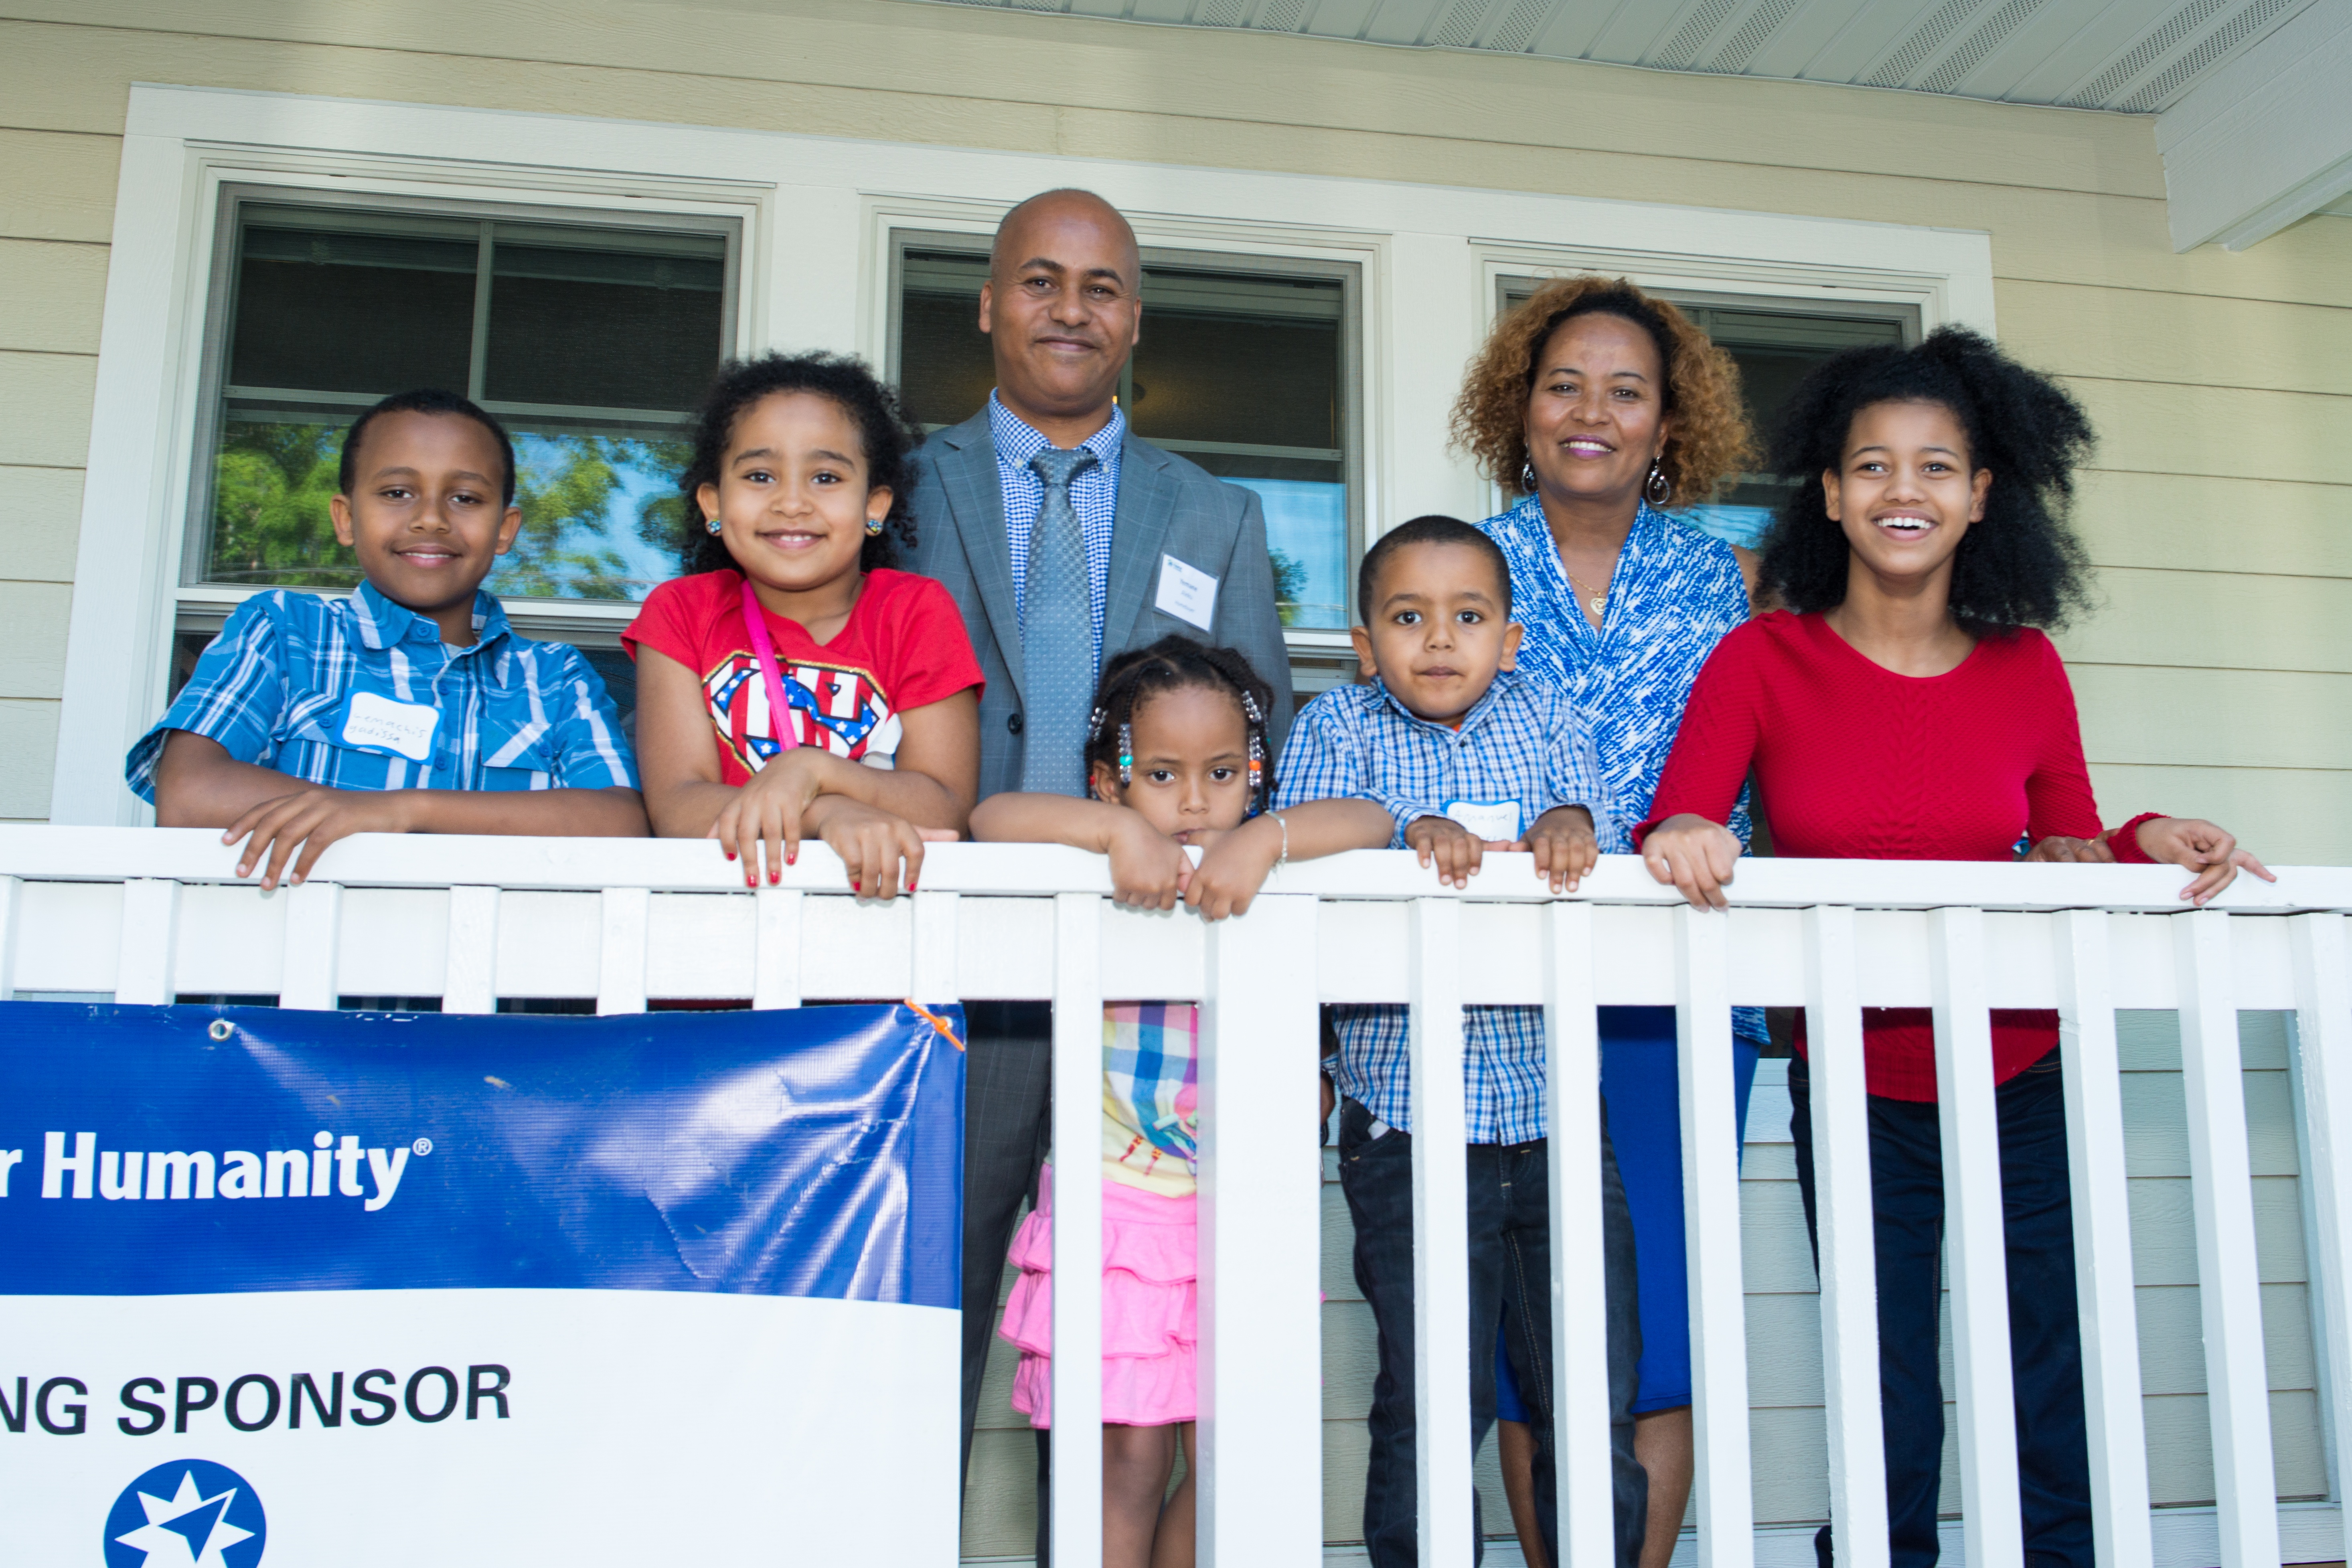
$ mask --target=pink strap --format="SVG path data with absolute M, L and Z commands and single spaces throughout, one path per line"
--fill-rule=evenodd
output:
M 742 583 L 742 609 L 770 705 L 772 737 L 781 748 L 790 745 L 789 708 L 785 700 L 778 664 L 762 608 L 748 578 Z

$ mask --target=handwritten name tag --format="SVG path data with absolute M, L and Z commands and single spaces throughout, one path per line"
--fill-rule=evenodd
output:
M 1519 837 L 1521 812 L 1518 801 L 1479 802 L 1456 800 L 1446 805 L 1445 816 L 1462 826 L 1478 839 L 1488 841 L 1512 841 Z
M 1171 555 L 1164 554 L 1155 608 L 1185 621 L 1206 632 L 1211 628 L 1220 580 Z
M 428 705 L 400 701 L 364 690 L 352 692 L 341 738 L 349 746 L 390 751 L 421 763 L 432 756 L 434 737 L 440 716 L 437 710 Z

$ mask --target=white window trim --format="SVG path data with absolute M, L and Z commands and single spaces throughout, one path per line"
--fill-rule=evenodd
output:
M 1488 487 L 1445 447 L 1446 418 L 1465 362 L 1485 333 L 1499 272 L 1588 267 L 1652 282 L 1745 293 L 1903 300 L 1918 304 L 1925 329 L 1953 321 L 1993 330 L 1990 236 L 1979 232 L 1332 177 L 1130 163 L 499 110 L 139 84 L 131 93 L 115 213 L 51 806 L 58 823 L 135 824 L 149 818 L 121 781 L 123 752 L 161 710 L 168 673 L 219 185 L 229 182 L 740 216 L 743 224 L 738 334 L 740 348 L 827 348 L 877 357 L 887 342 L 889 232 L 896 227 L 986 229 L 1012 202 L 1051 185 L 1087 184 L 1129 214 L 1145 245 L 1362 262 L 1364 513 L 1371 531 L 1426 510 L 1480 515 Z

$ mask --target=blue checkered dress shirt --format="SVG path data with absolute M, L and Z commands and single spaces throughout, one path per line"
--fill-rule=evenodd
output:
M 501 791 L 638 786 L 633 757 L 602 680 L 574 647 L 516 636 L 496 597 L 478 591 L 473 617 L 478 643 L 461 649 L 441 642 L 438 626 L 364 584 L 340 598 L 282 589 L 257 595 L 237 607 L 163 719 L 130 750 L 125 778 L 142 799 L 153 800 L 154 769 L 169 731 L 184 730 L 218 741 L 234 758 L 329 787 L 353 789 L 430 788 Z M 425 759 L 347 741 L 344 720 L 355 694 L 434 708 L 440 714 Z
M 1082 529 L 1089 576 L 1091 614 L 1097 668 L 1100 667 L 1101 641 L 1122 455 L 1127 426 L 1123 411 L 1115 405 L 1110 422 L 1080 446 L 1095 454 L 1098 461 L 1073 479 L 1070 498 Z M 1024 616 L 1030 536 L 1043 502 L 1043 480 L 1028 465 L 1034 456 L 1053 445 L 1046 437 L 1007 410 L 992 391 L 987 407 L 999 475 L 1017 613 Z
M 1301 711 L 1280 757 L 1276 809 L 1320 799 L 1356 797 L 1378 800 L 1397 819 L 1392 847 L 1402 847 L 1405 826 L 1422 816 L 1442 816 L 1452 801 L 1517 801 L 1522 833 L 1547 810 L 1577 804 L 1590 810 L 1604 853 L 1623 846 L 1585 726 L 1562 692 L 1505 671 L 1456 730 L 1411 715 L 1380 683 L 1337 688 L 1318 697 Z M 1545 1038 L 1540 1007 L 1481 1005 L 1465 1008 L 1465 1078 L 1468 1142 L 1515 1143 L 1544 1138 Z M 1410 1132 L 1409 1011 L 1399 1005 L 1344 1005 L 1333 1008 L 1340 1046 L 1336 1076 L 1339 1089 L 1383 1121 Z

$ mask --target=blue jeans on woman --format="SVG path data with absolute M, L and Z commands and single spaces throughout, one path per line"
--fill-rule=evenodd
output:
M 1377 1132 L 1370 1110 L 1351 1099 L 1342 1102 L 1339 1131 L 1340 1178 L 1355 1229 L 1354 1274 L 1376 1320 L 1380 1359 L 1369 1423 L 1370 1439 L 1363 1525 L 1369 1555 L 1376 1568 L 1410 1568 L 1418 1562 L 1412 1137 L 1384 1124 Z M 1553 1429 L 1548 1144 L 1535 1141 L 1509 1145 L 1467 1144 L 1470 1340 L 1454 1352 L 1470 1355 L 1473 1451 L 1483 1442 L 1496 1415 L 1494 1348 L 1499 1326 L 1535 1438 L 1533 1474 L 1540 1527 L 1553 1562 L 1559 1562 Z M 1647 1478 L 1633 1456 L 1631 1411 L 1640 1348 L 1633 1231 L 1604 1122 L 1602 1174 L 1604 1303 L 1617 1562 L 1633 1568 L 1646 1525 Z M 1591 1280 L 1589 1259 L 1570 1278 Z M 1577 1346 L 1570 1353 L 1591 1355 L 1593 1346 Z
M 2092 1521 L 2061 1059 L 2055 1049 L 1996 1089 L 2006 1237 L 2007 1284 L 2026 1568 L 2093 1568 Z M 1944 1209 L 1937 1104 L 1868 1096 L 1883 1426 L 1893 1568 L 1933 1568 L 1938 1558 L 1937 1510 L 1944 1426 L 1938 1350 L 1939 1269 Z M 1807 1063 L 1795 1058 L 1788 1073 L 1799 1184 L 1818 1268 L 1817 1212 Z M 1829 1529 L 1816 1537 L 1820 1563 L 1830 1564 Z

